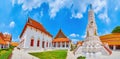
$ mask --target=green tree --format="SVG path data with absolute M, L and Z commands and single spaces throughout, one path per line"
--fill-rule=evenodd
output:
M 118 26 L 114 28 L 112 32 L 113 33 L 120 33 L 120 26 Z

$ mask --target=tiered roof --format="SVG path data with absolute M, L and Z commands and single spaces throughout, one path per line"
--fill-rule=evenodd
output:
M 7 41 L 11 42 L 12 38 L 13 37 L 9 34 L 4 34 L 4 40 Z
M 0 44 L 7 44 L 7 41 L 11 41 L 11 35 L 9 34 L 4 34 L 0 32 Z
M 83 42 L 82 41 L 78 41 L 77 44 L 78 47 L 80 45 L 81 46 Z
M 52 42 L 70 42 L 70 41 L 65 35 L 62 31 L 61 29 L 60 29 L 56 36 L 53 40 Z
M 29 26 L 30 26 L 43 32 L 46 34 L 47 34 L 52 37 L 52 35 L 48 32 L 47 32 L 43 26 L 41 26 L 43 25 L 38 22 L 30 18 L 28 18 L 28 22 L 26 23 L 22 32 L 20 36 L 21 37 L 26 29 L 28 25 Z
M 108 45 L 120 45 L 120 33 L 111 33 L 113 34 L 109 34 L 102 36 L 100 36 L 101 41 L 104 43 L 108 43 Z

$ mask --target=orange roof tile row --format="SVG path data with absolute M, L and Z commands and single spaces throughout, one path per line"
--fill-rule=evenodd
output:
M 109 45 L 120 45 L 120 33 L 111 33 L 113 34 L 109 34 L 101 36 L 100 35 L 100 39 L 102 43 L 107 43 Z M 77 45 L 81 45 L 82 43 L 80 40 L 77 44 Z
M 19 45 L 17 42 L 11 42 L 10 45 L 15 46 L 15 47 Z
M 107 45 L 120 45 L 120 33 L 111 33 L 113 34 L 109 34 L 102 36 L 100 36 L 101 41 L 104 43 L 104 42 L 107 43 L 109 44 Z
M 20 36 L 21 37 L 26 29 L 28 25 L 29 26 L 33 27 L 45 33 L 46 34 L 47 34 L 52 37 L 52 35 L 48 32 L 47 32 L 43 26 L 41 26 L 43 25 L 34 20 L 30 18 L 28 18 L 28 21 L 25 26 Z
M 101 36 L 100 37 L 101 40 L 106 39 L 108 39 L 111 38 L 109 39 L 114 38 L 120 38 L 120 33 L 111 33 L 113 34 L 109 34 Z
M 107 43 L 109 45 L 120 45 L 120 41 L 113 42 L 111 41 L 106 41 L 108 42 L 104 42 L 102 43 Z
M 71 41 L 67 38 L 57 38 L 52 41 L 53 42 L 69 42 Z

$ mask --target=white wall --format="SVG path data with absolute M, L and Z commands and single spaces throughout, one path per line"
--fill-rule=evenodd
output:
M 40 30 L 37 29 L 37 32 L 36 29 L 32 27 L 32 30 L 30 26 L 27 26 L 27 28 L 20 39 L 22 40 L 20 40 L 21 42 L 24 38 L 24 42 L 21 43 L 20 46 L 21 47 L 23 48 L 42 48 L 42 41 L 45 41 L 45 43 L 47 42 L 49 43 L 47 44 L 52 43 L 52 37 L 48 36 L 48 34 L 44 34 L 46 33 L 40 31 Z M 34 46 L 32 47 L 30 46 L 30 42 L 33 37 L 34 41 Z M 38 47 L 37 46 L 37 40 L 40 40 L 40 46 Z M 46 44 L 44 44 L 45 46 L 46 48 Z

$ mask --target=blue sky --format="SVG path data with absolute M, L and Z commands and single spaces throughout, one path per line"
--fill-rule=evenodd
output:
M 88 14 L 89 6 L 90 2 L 93 6 L 93 9 L 95 13 L 95 18 L 97 25 L 98 29 L 98 33 L 99 37 L 101 35 L 112 33 L 111 32 L 116 26 L 120 25 L 120 4 L 120 0 L 0 0 L 0 32 L 7 33 L 13 34 L 12 35 L 13 42 L 14 41 L 19 41 L 19 36 L 21 33 L 26 22 L 28 18 L 29 17 L 30 17 L 35 20 L 41 23 L 46 29 L 49 32 L 54 36 L 56 35 L 60 28 L 63 30 L 64 34 L 68 37 L 74 42 L 78 41 L 79 40 L 83 40 L 85 36 L 87 23 L 88 21 Z

